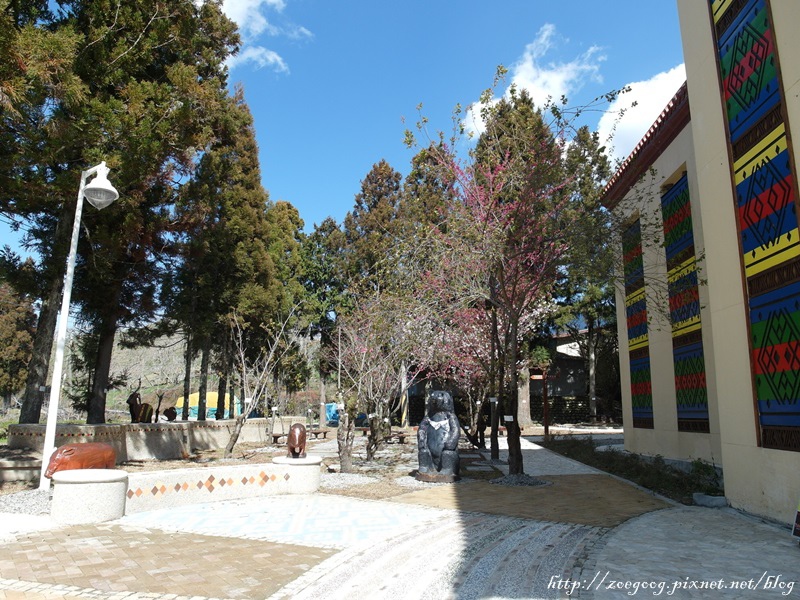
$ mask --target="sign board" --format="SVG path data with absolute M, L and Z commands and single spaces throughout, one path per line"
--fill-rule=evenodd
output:
M 533 374 L 535 375 L 531 375 L 530 379 L 533 380 L 543 380 L 544 378 L 545 377 L 541 374 Z
M 513 422 L 514 418 L 512 415 L 504 415 L 504 421 L 507 422 Z

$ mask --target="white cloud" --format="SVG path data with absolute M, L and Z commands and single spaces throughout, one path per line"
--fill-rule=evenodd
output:
M 601 83 L 600 64 L 606 59 L 599 47 L 593 46 L 582 54 L 567 62 L 545 62 L 545 55 L 565 41 L 558 34 L 554 25 L 546 23 L 539 31 L 534 41 L 528 44 L 520 57 L 509 69 L 510 83 L 518 90 L 527 90 L 536 105 L 543 106 L 550 98 L 557 103 L 563 95 L 568 98 L 582 87 L 587 80 Z M 464 121 L 466 131 L 479 135 L 483 130 L 483 123 L 478 113 L 479 105 L 474 104 L 470 115 Z M 493 98 L 491 102 L 495 103 L 499 99 Z
M 230 69 L 245 64 L 251 64 L 258 68 L 271 68 L 277 72 L 288 73 L 289 69 L 284 59 L 276 52 L 258 44 L 263 36 L 276 37 L 280 36 L 295 40 L 314 37 L 312 33 L 304 27 L 291 23 L 284 19 L 282 25 L 276 25 L 269 13 L 281 14 L 286 5 L 285 0 L 223 0 L 222 11 L 238 25 L 242 38 L 242 49 L 238 55 L 229 59 L 227 63 Z
M 289 69 L 286 63 L 276 52 L 260 46 L 247 46 L 235 56 L 229 58 L 227 62 L 229 69 L 233 69 L 237 66 L 247 63 L 254 64 L 257 69 L 268 67 L 272 68 L 275 72 L 288 73 Z
M 648 80 L 635 82 L 627 84 L 631 91 L 620 95 L 610 106 L 608 112 L 602 116 L 597 126 L 600 138 L 611 151 L 612 158 L 624 159 L 630 154 L 656 120 L 686 79 L 685 66 L 681 64 L 665 72 L 659 73 Z M 620 118 L 620 110 L 625 112 Z
M 568 97 L 581 88 L 586 79 L 601 83 L 600 63 L 606 59 L 600 52 L 600 47 L 593 46 L 587 51 L 568 62 L 554 62 L 544 63 L 544 56 L 556 46 L 556 28 L 551 24 L 546 24 L 540 30 L 535 40 L 526 46 L 524 53 L 510 69 L 512 84 L 518 88 L 527 90 L 537 105 L 543 105 L 549 97 L 557 101 L 563 96 Z
M 292 39 L 297 39 L 312 38 L 313 34 L 305 27 L 296 25 L 292 25 L 286 29 L 283 33 L 288 37 Z
M 270 9 L 280 12 L 285 6 L 284 0 L 223 0 L 223 12 L 239 26 L 241 32 L 245 38 L 253 38 L 265 33 L 271 35 L 277 35 L 280 30 L 271 24 L 265 15 L 265 9 Z

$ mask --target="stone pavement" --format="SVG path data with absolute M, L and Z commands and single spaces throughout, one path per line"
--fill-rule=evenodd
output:
M 389 598 L 393 600 L 425 598 L 619 598 L 666 596 L 677 598 L 800 598 L 800 548 L 788 530 L 732 510 L 681 506 L 523 440 L 525 471 L 549 484 L 535 487 L 507 487 L 476 480 L 412 490 L 386 501 L 368 500 L 325 493 L 233 501 L 133 514 L 103 525 L 56 527 L 46 517 L 0 514 L 0 598 L 52 599 L 89 598 L 108 600 L 235 598 Z M 318 450 L 331 452 L 323 443 Z

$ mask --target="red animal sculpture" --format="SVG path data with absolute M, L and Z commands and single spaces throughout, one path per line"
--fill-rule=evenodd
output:
M 287 456 L 293 458 L 306 458 L 306 440 L 307 436 L 305 426 L 299 423 L 296 423 L 291 426 L 287 440 L 288 452 Z
M 51 458 L 44 476 L 50 479 L 55 472 L 68 470 L 96 468 L 114 469 L 116 462 L 116 456 L 113 447 L 108 444 L 91 442 L 90 443 L 67 444 L 58 448 Z

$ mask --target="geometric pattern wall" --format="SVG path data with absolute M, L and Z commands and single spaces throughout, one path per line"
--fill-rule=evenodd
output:
M 654 428 L 648 328 L 648 317 L 646 305 L 640 219 L 636 219 L 622 234 L 623 258 L 623 272 L 625 288 L 627 332 L 630 365 L 633 418 L 633 426 L 641 428 Z
M 733 161 L 732 174 L 736 195 L 738 224 L 747 292 L 751 334 L 750 345 L 761 444 L 766 447 L 800 451 L 800 234 L 797 216 L 797 182 L 793 167 L 784 108 L 784 97 L 768 0 L 710 0 L 720 75 L 724 97 L 728 140 Z
M 661 198 L 661 204 L 666 251 L 669 309 L 671 323 L 676 395 L 679 431 L 696 432 L 709 432 L 708 400 L 701 323 L 697 265 L 692 224 L 691 207 L 687 177 L 685 173 Z

